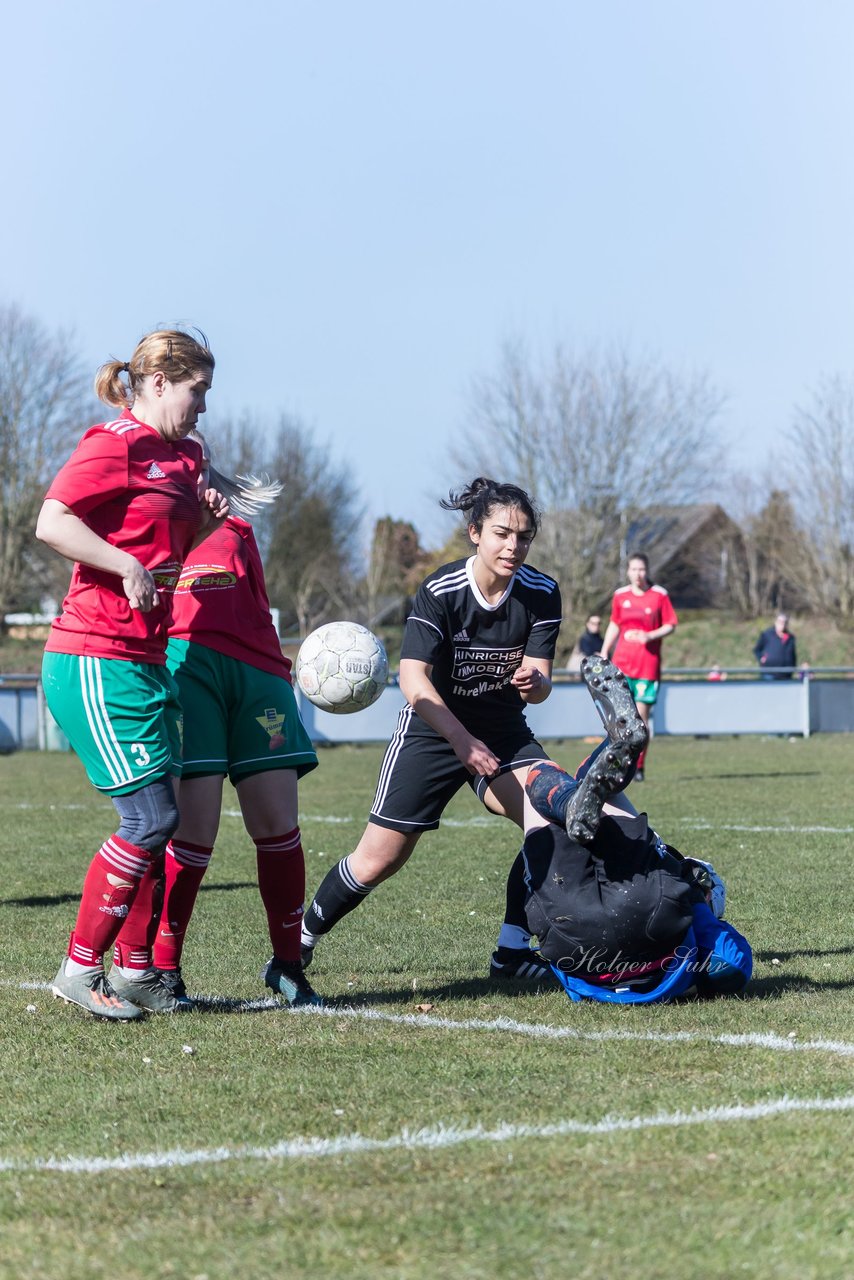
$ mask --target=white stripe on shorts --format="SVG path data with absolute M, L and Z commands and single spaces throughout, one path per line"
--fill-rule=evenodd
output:
M 129 765 L 123 755 L 105 705 L 101 675 L 100 658 L 80 657 L 81 689 L 86 716 L 95 746 L 115 786 L 122 786 L 135 780 Z
M 407 704 L 400 712 L 396 728 L 388 747 L 382 763 L 374 800 L 370 813 L 376 816 L 382 816 L 380 811 L 387 796 L 391 775 L 404 741 L 405 735 L 413 714 L 412 706 Z

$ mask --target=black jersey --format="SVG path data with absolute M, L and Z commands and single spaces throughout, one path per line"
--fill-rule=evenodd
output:
M 474 556 L 441 567 L 421 584 L 406 624 L 400 658 L 420 660 L 432 665 L 432 683 L 449 708 L 472 734 L 482 738 L 511 731 L 523 722 L 524 700 L 510 682 L 525 655 L 553 660 L 561 619 L 561 595 L 556 580 L 525 564 L 518 569 L 501 599 L 494 606 L 484 599 L 473 576 Z

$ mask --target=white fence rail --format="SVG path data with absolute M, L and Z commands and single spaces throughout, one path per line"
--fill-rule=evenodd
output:
M 706 671 L 680 671 L 678 678 L 663 681 L 654 713 L 654 734 L 687 736 L 761 734 L 809 735 L 816 732 L 854 732 L 854 668 L 813 669 L 809 679 L 778 681 L 732 677 L 724 681 L 708 681 Z M 0 753 L 20 748 L 62 750 L 68 745 L 45 706 L 37 676 L 0 676 Z M 385 742 L 391 737 L 403 699 L 397 684 L 392 682 L 373 706 L 351 716 L 335 716 L 318 710 L 297 692 L 301 713 L 310 736 L 318 743 Z M 557 672 L 553 692 L 544 704 L 528 708 L 528 720 L 535 734 L 543 740 L 599 735 L 602 726 L 584 685 Z

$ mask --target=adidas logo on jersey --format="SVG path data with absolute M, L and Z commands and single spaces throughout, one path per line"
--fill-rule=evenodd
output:
M 465 628 L 458 633 L 453 636 L 454 642 L 469 642 L 469 637 L 466 629 Z
M 156 462 L 152 462 L 151 466 L 146 474 L 146 478 L 151 479 L 157 479 L 166 478 L 166 474 L 159 466 Z

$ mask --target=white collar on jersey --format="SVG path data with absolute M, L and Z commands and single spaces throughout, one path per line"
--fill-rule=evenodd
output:
M 482 594 L 475 579 L 474 564 L 477 556 L 473 555 L 466 562 L 465 571 L 471 589 L 479 606 L 486 610 L 493 611 L 501 607 L 509 595 L 515 582 L 516 572 L 512 576 L 506 589 L 499 600 L 494 603 L 488 602 Z

